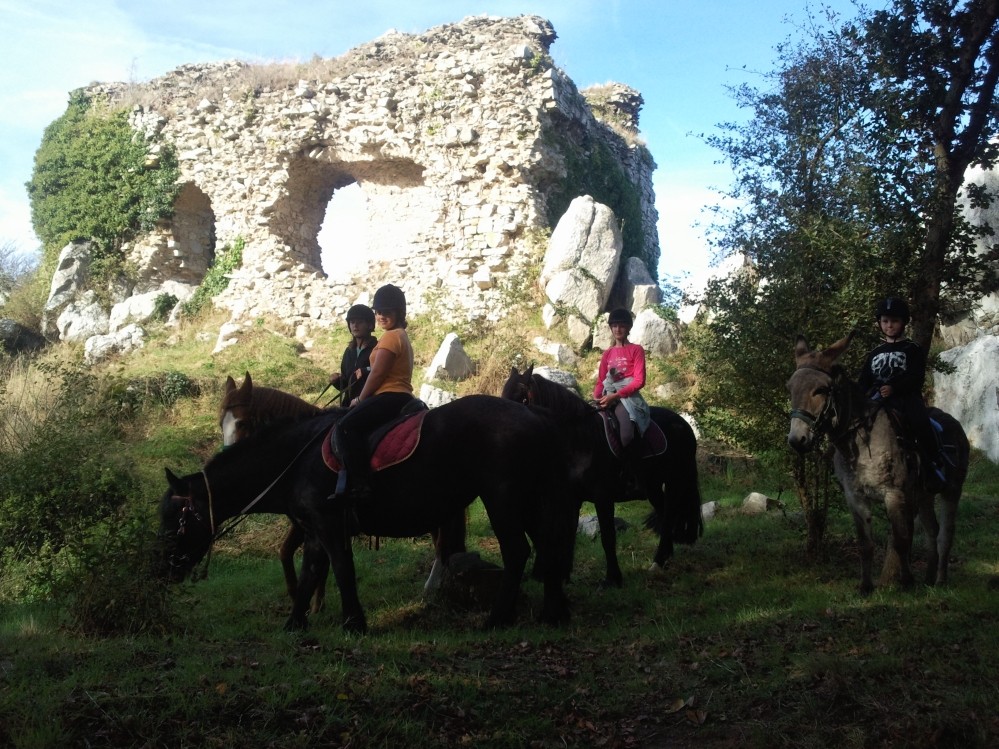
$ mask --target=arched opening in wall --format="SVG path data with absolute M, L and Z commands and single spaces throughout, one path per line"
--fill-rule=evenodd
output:
M 334 191 L 328 203 L 317 238 L 320 249 L 322 268 L 328 277 L 338 278 L 361 271 L 366 267 L 368 255 L 368 232 L 369 222 L 367 198 L 360 184 L 354 182 Z
M 323 272 L 333 281 L 348 280 L 357 274 L 351 270 L 366 269 L 369 261 L 391 262 L 411 251 L 411 238 L 424 235 L 436 214 L 425 209 L 426 197 L 415 197 L 422 188 L 423 167 L 407 159 L 383 159 L 372 161 L 326 161 L 327 154 L 320 148 L 291 160 L 287 166 L 286 190 L 268 213 L 267 222 L 271 232 L 284 243 L 291 259 Z
M 215 228 L 215 216 L 209 197 L 193 183 L 186 183 L 181 189 L 175 202 L 172 223 L 174 254 L 182 269 L 199 283 L 214 260 L 216 239 Z

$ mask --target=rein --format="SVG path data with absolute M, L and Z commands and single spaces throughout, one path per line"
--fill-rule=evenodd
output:
M 864 408 L 860 409 L 859 415 L 854 414 L 849 395 L 850 382 L 841 378 L 839 380 L 826 370 L 810 365 L 804 365 L 799 369 L 811 369 L 825 374 L 830 380 L 830 384 L 817 392 L 825 391 L 827 398 L 821 412 L 816 416 L 802 409 L 792 409 L 789 416 L 804 421 L 811 431 L 818 436 L 828 436 L 831 440 L 836 441 L 861 428 L 865 423 Z M 846 408 L 843 407 L 843 395 L 847 395 Z M 829 425 L 836 423 L 836 433 Z M 874 414 L 883 406 L 878 404 Z M 866 428 L 870 429 L 869 421 Z
M 204 570 L 201 578 L 207 577 L 207 569 L 215 542 L 234 531 L 239 524 L 246 520 L 251 509 L 267 495 L 270 491 L 293 466 L 309 447 L 319 438 L 326 434 L 326 430 L 320 430 L 317 434 L 311 437 L 274 480 L 241 510 L 233 515 L 233 520 L 221 529 L 217 529 L 214 514 L 214 500 L 208 475 L 206 469 L 201 471 L 204 481 L 208 500 L 210 540 L 204 563 Z M 182 535 L 185 531 L 187 512 L 200 522 L 205 523 L 194 507 L 192 495 L 178 498 L 185 501 L 178 524 L 177 535 Z

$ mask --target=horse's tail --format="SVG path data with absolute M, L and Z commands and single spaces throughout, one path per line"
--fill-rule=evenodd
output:
M 666 519 L 662 518 L 654 511 L 646 518 L 645 525 L 660 534 L 670 532 L 674 542 L 693 545 L 703 533 L 703 522 L 696 451 L 697 447 L 696 436 L 691 426 L 676 414 L 667 424 L 660 424 L 667 433 L 667 455 L 670 459 L 666 486 L 667 502 L 672 528 L 665 527 Z

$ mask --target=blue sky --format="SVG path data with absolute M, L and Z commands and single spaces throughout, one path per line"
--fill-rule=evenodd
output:
M 24 183 L 31 178 L 32 161 L 45 127 L 65 110 L 69 90 L 97 81 L 146 81 L 186 63 L 238 58 L 251 62 L 307 60 L 313 56 L 334 57 L 391 29 L 412 34 L 471 15 L 539 15 L 553 22 L 558 38 L 550 50 L 555 61 L 580 87 L 617 80 L 641 91 L 645 101 L 640 120 L 641 133 L 658 166 L 654 179 L 662 254 L 660 276 L 679 278 L 683 285 L 699 286 L 710 271 L 708 251 L 698 222 L 702 207 L 720 202 L 716 190 L 730 183 L 730 171 L 696 134 L 717 132 L 719 122 L 745 119 L 725 88 L 759 80 L 758 72 L 771 68 L 775 45 L 794 35 L 808 8 L 831 7 L 847 17 L 854 15 L 852 0 L 829 0 L 821 5 L 803 0 L 569 0 L 495 0 L 491 2 L 448 0 L 197 0 L 0 0 L 0 25 L 5 31 L 0 53 L 0 244 L 11 243 L 25 253 L 36 249 Z

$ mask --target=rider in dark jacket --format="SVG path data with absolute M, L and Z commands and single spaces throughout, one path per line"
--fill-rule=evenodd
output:
M 378 340 L 371 334 L 375 327 L 375 319 L 373 311 L 367 305 L 355 304 L 347 311 L 346 320 L 352 339 L 344 351 L 339 372 L 334 372 L 330 379 L 330 384 L 343 393 L 343 401 L 346 406 L 361 392 L 370 372 L 370 355 Z
M 899 411 L 914 436 L 919 450 L 937 478 L 945 482 L 944 467 L 946 460 L 940 453 L 937 439 L 926 408 L 922 393 L 926 372 L 926 354 L 920 345 L 905 336 L 905 329 L 910 319 L 909 308 L 903 299 L 890 296 L 877 304 L 875 317 L 885 341 L 868 353 L 858 378 L 859 384 L 871 399 L 884 399 L 886 405 Z

